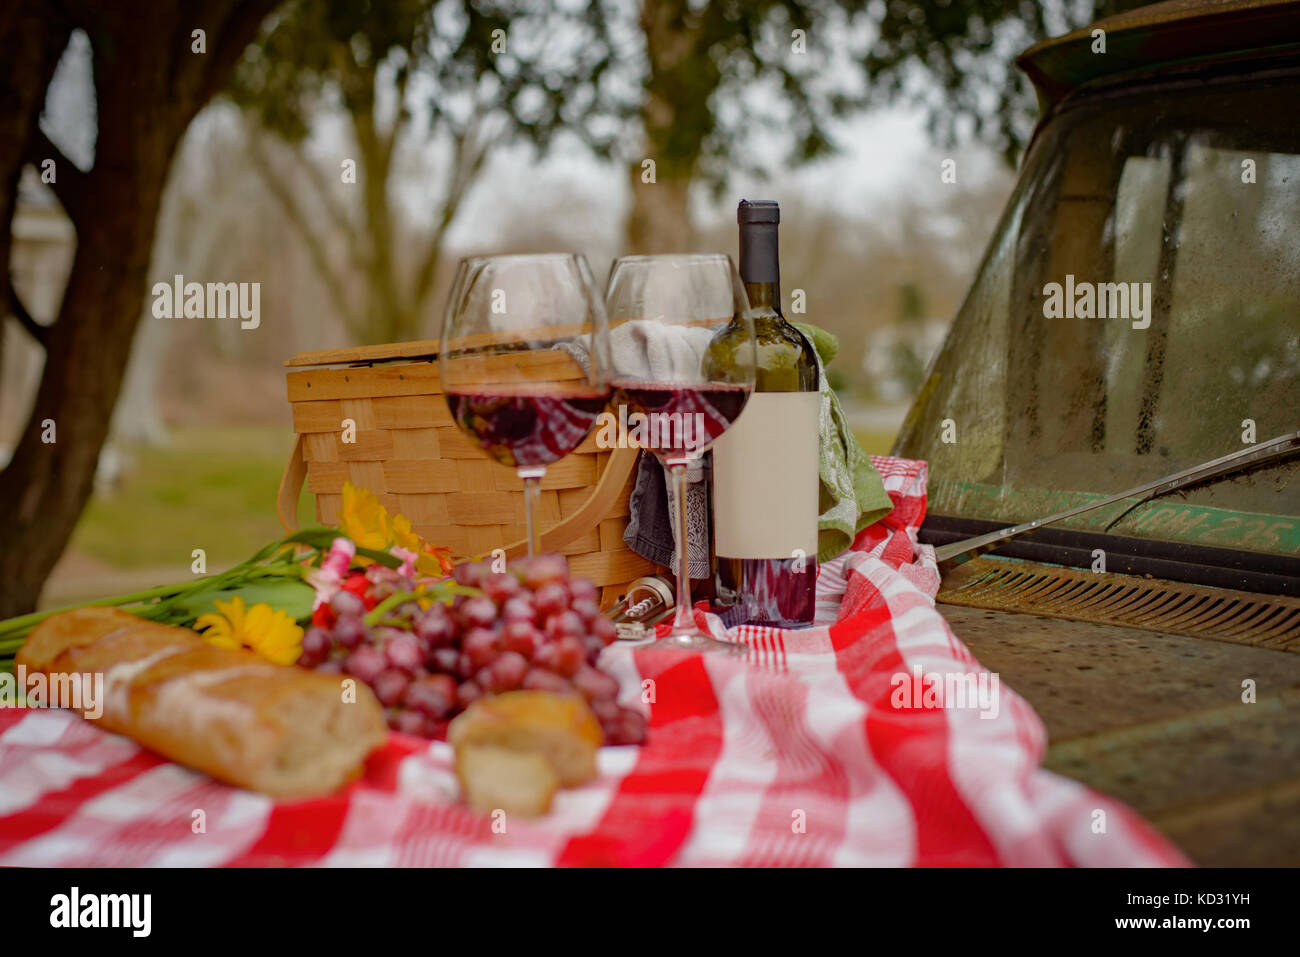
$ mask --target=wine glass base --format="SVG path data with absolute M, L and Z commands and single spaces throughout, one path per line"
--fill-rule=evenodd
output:
M 701 632 L 677 632 L 657 639 L 643 646 L 645 648 L 660 650 L 674 650 L 701 653 L 710 653 L 733 656 L 745 656 L 749 649 L 744 643 L 721 641 Z

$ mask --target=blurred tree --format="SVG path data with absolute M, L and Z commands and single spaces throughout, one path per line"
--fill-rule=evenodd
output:
M 639 114 L 643 153 L 628 157 L 633 203 L 626 227 L 628 249 L 638 252 L 683 250 L 693 245 L 686 205 L 689 186 L 700 181 L 718 193 L 736 172 L 766 174 L 823 156 L 834 149 L 831 131 L 834 119 L 860 107 L 911 98 L 929 108 L 931 132 L 943 143 L 957 138 L 964 124 L 1013 162 L 1032 128 L 1037 106 L 1031 88 L 1010 61 L 1029 44 L 1111 14 L 1146 4 L 1147 0 L 1066 0 L 1045 4 L 1030 0 L 893 0 L 865 4 L 848 0 L 640 0 L 639 23 L 644 39 L 643 97 Z M 643 163 L 655 160 L 655 183 L 646 184 Z M 763 144 L 754 134 L 762 130 L 774 134 Z M 784 140 L 785 151 L 771 152 L 771 143 Z
M 777 167 L 811 160 L 831 150 L 827 121 L 848 111 L 856 100 L 826 77 L 834 22 L 842 8 L 859 5 L 832 0 L 715 0 L 701 4 L 690 0 L 641 0 L 638 19 L 645 47 L 638 131 L 628 158 L 633 201 L 625 229 L 629 252 L 671 252 L 691 249 L 693 239 L 688 212 L 688 190 L 696 180 L 719 192 L 735 173 L 769 173 Z M 777 130 L 786 140 L 786 155 L 771 155 L 756 147 L 755 132 Z M 771 99 L 764 101 L 761 94 L 774 95 L 779 108 L 773 113 Z
M 384 342 L 415 338 L 419 333 L 449 227 L 492 150 L 510 140 L 524 140 L 544 152 L 559 129 L 569 130 L 600 152 L 608 153 L 615 131 L 597 120 L 610 112 L 601 80 L 613 57 L 602 6 L 575 8 L 573 4 L 498 0 L 295 0 L 268 24 L 261 42 L 247 52 L 232 85 L 233 98 L 296 157 L 292 166 L 276 165 L 262 136 L 252 135 L 249 151 L 267 186 L 298 230 L 347 330 L 357 342 Z M 395 155 L 403 141 L 447 146 L 449 159 L 441 188 L 427 209 L 411 209 L 412 189 L 396 194 Z M 340 107 L 352 141 L 324 167 L 307 153 L 306 142 L 331 107 Z M 319 222 L 322 214 L 345 243 L 343 262 L 331 251 Z M 341 277 L 349 264 L 363 275 L 361 299 L 355 302 Z M 403 237 L 424 233 L 413 250 Z M 354 175 L 347 175 L 346 164 L 354 159 Z
M 1037 120 L 1037 103 L 1029 81 L 1013 66 L 1012 59 L 1033 43 L 1090 24 L 1095 20 L 1149 4 L 1151 0 L 1059 0 L 1047 3 L 1031 0 L 891 0 L 869 6 L 879 36 L 861 61 L 871 85 L 872 102 L 885 102 L 904 97 L 928 107 L 931 133 L 943 143 L 957 139 L 964 123 L 981 139 L 998 149 L 1009 164 L 1015 162 Z M 919 69 L 932 83 L 915 83 Z
M 1141 0 L 1084 0 L 1043 5 L 1027 0 L 895 0 L 865 6 L 854 0 L 598 0 L 580 9 L 556 0 L 296 0 L 269 28 L 264 43 L 250 51 L 235 84 L 236 99 L 298 154 L 297 171 L 274 164 L 256 139 L 252 145 L 269 187 L 300 229 L 332 297 L 357 339 L 410 337 L 429 293 L 447 230 L 492 147 L 519 135 L 544 148 L 562 127 L 604 155 L 615 154 L 627 165 L 632 201 L 624 231 L 627 252 L 680 251 L 693 245 L 687 198 L 694 183 L 720 193 L 737 173 L 767 175 L 832 152 L 834 119 L 872 103 L 917 98 L 931 109 L 932 130 L 941 141 L 955 138 L 963 122 L 1012 159 L 1032 126 L 1034 96 L 1009 61 L 1033 41 L 1139 4 Z M 401 224 L 390 183 L 394 144 L 405 137 L 452 143 L 440 199 L 423 219 L 434 224 L 404 282 L 395 232 Z M 361 214 L 340 202 L 339 182 L 312 162 L 303 149 L 318 110 L 341 105 L 354 131 Z M 323 214 L 346 236 L 347 256 L 366 276 L 362 302 L 351 302 L 318 221 Z
M 926 318 L 926 308 L 924 292 L 920 285 L 914 281 L 908 280 L 899 285 L 899 302 L 898 319 L 900 323 L 907 323 Z
M 903 384 L 907 394 L 913 394 L 923 380 L 928 353 L 924 353 L 923 331 L 917 327 L 926 317 L 926 308 L 924 292 L 919 284 L 910 279 L 899 284 L 899 298 L 895 339 L 890 353 L 896 379 Z
M 174 150 L 193 116 L 220 88 L 274 0 L 119 0 L 110 4 L 53 4 L 39 0 L 16 0 L 0 8 L 0 35 L 6 38 L 6 54 L 0 60 L 0 259 L 7 267 L 19 176 L 25 164 L 55 176 L 46 178 L 77 232 L 76 254 L 57 316 L 49 324 L 34 319 L 18 298 L 8 277 L 0 291 L 0 314 L 13 317 L 44 349 L 46 358 L 30 416 L 7 467 L 0 474 L 0 501 L 5 502 L 5 526 L 0 538 L 0 619 L 33 609 L 44 581 L 61 553 L 87 500 L 149 284 L 148 269 L 158 207 Z M 93 166 L 83 171 L 41 130 L 40 116 L 51 77 L 74 29 L 84 30 L 91 46 L 97 123 Z

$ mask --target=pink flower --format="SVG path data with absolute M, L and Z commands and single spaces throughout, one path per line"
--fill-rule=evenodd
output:
M 389 550 L 391 554 L 403 560 L 397 571 L 402 578 L 409 579 L 415 578 L 415 564 L 420 555 L 400 546 L 394 546 Z
M 355 544 L 351 540 L 344 537 L 338 537 L 333 540 L 329 551 L 324 559 L 320 568 L 312 570 L 305 575 L 305 580 L 312 585 L 316 592 L 313 610 L 329 602 L 341 586 L 342 579 L 347 573 L 356 552 Z
M 322 571 L 328 571 L 333 577 L 340 579 L 347 572 L 356 553 L 356 546 L 349 538 L 339 537 L 333 540 L 328 554 L 322 563 Z

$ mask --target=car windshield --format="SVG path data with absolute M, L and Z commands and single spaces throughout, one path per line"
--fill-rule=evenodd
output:
M 913 405 L 896 447 L 900 454 L 931 461 L 931 513 L 1010 522 L 1026 520 L 1112 493 L 1300 428 L 1300 126 L 1295 119 L 1300 79 L 1294 71 L 1212 80 L 1162 81 L 1159 96 L 1141 85 L 1080 98 L 1041 129 L 980 272 Z M 1137 507 L 1110 530 L 1115 534 L 1300 555 L 1300 458 L 1292 460 Z M 1127 507 L 1117 504 L 1067 521 L 1064 526 L 1099 532 Z

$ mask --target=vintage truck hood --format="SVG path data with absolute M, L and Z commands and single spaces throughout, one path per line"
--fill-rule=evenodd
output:
M 1094 573 L 1003 559 L 981 558 L 961 567 L 946 580 L 937 606 L 955 632 L 983 664 L 1032 705 L 1045 722 L 1050 742 L 1044 766 L 1127 801 L 1201 865 L 1283 865 L 1300 860 L 1300 653 L 1300 633 L 1274 640 L 1245 628 L 1225 629 L 1205 638 L 1167 631 L 1047 616 L 1078 611 L 1048 593 L 1085 587 L 1070 577 Z M 1143 603 L 1154 616 L 1162 605 L 1197 600 L 1185 597 L 1185 585 L 1129 576 L 1095 575 L 1097 589 L 1122 585 L 1135 607 Z M 1300 614 L 1300 601 L 1203 588 L 1199 599 L 1221 601 L 1220 609 L 1241 598 L 1282 602 L 1285 615 Z M 992 574 L 1027 576 L 1000 591 L 987 579 Z M 1011 590 L 1043 591 L 1036 604 L 1032 594 L 1014 603 Z

